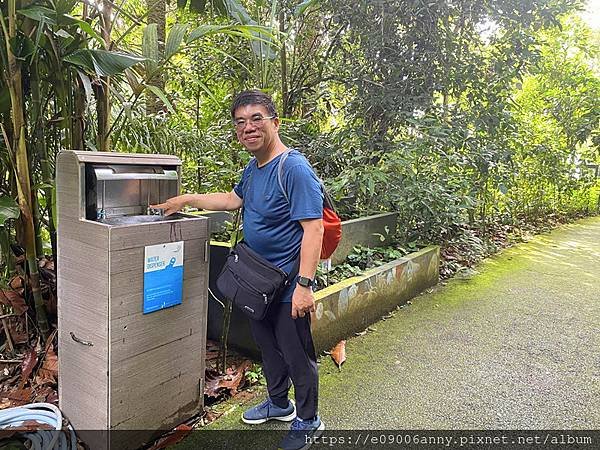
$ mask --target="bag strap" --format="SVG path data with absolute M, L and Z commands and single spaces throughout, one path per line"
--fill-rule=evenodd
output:
M 234 229 L 235 237 L 233 246 L 231 247 L 232 249 L 238 244 L 240 232 L 240 227 L 241 217 L 243 213 L 244 208 L 242 203 L 242 207 L 239 208 L 236 212 L 236 217 L 234 223 Z
M 283 166 L 285 161 L 293 149 L 287 149 L 282 155 L 279 161 L 278 166 L 278 182 L 280 189 L 282 192 L 289 206 L 290 203 L 289 198 L 285 189 L 284 188 L 282 180 L 283 172 Z
M 282 155 L 278 163 L 278 182 L 280 189 L 284 196 L 289 206 L 290 203 L 289 198 L 283 184 L 282 180 L 284 167 L 284 163 L 287 158 L 294 149 L 289 147 Z M 327 196 L 324 184 L 317 174 L 317 178 L 322 191 L 324 195 L 324 197 Z M 312 170 L 316 173 L 312 167 L 310 166 Z

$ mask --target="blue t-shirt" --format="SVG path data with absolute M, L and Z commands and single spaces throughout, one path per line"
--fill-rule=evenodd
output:
M 291 150 L 283 165 L 281 181 L 289 199 L 289 204 L 281 190 L 278 180 L 278 166 L 282 155 L 277 156 L 262 167 L 258 167 L 257 159 L 253 158 L 245 168 L 240 181 L 234 188 L 235 193 L 243 200 L 243 208 L 244 240 L 250 248 L 272 263 L 288 273 L 293 270 L 298 259 L 304 230 L 298 220 L 322 218 L 323 204 L 323 195 L 319 181 L 306 158 L 299 151 Z M 290 302 L 296 283 L 291 283 L 281 296 L 280 302 Z

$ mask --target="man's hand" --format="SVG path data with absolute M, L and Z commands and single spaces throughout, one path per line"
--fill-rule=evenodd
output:
M 164 214 L 167 216 L 177 212 L 185 207 L 187 203 L 187 197 L 185 194 L 179 196 L 170 198 L 163 203 L 155 205 L 150 205 L 150 207 L 155 208 L 159 208 L 164 210 Z
M 291 315 L 294 320 L 298 317 L 304 317 L 305 315 L 315 311 L 315 303 L 313 291 L 310 287 L 305 287 L 298 285 L 296 285 L 292 298 L 292 304 Z

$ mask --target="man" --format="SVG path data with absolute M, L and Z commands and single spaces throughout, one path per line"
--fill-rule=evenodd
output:
M 306 444 L 325 428 L 317 413 L 318 393 L 318 378 L 316 357 L 310 329 L 310 313 L 316 310 L 312 286 L 320 254 L 323 232 L 322 216 L 323 196 L 318 179 L 304 156 L 292 149 L 284 162 L 281 179 L 289 201 L 281 190 L 278 180 L 279 159 L 288 149 L 282 142 L 278 133 L 280 124 L 273 102 L 269 96 L 257 90 L 241 92 L 234 100 L 231 113 L 238 140 L 254 157 L 246 167 L 239 182 L 230 193 L 187 194 L 172 198 L 155 207 L 164 209 L 167 216 L 188 205 L 207 210 L 236 210 L 243 205 L 244 241 L 257 253 L 289 274 L 299 264 L 298 276 L 272 305 L 263 321 L 251 320 L 251 330 L 261 352 L 269 396 L 263 403 L 244 412 L 242 419 L 245 423 L 258 424 L 272 419 L 292 422 L 291 430 L 281 444 L 284 449 L 307 448 Z M 291 382 L 295 385 L 296 406 L 287 398 Z

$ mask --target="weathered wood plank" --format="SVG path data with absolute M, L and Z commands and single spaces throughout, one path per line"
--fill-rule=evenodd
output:
M 184 323 L 181 317 L 182 310 L 177 310 L 177 306 L 141 316 L 120 318 L 112 322 L 111 337 L 111 363 L 118 363 L 134 356 L 169 344 L 173 342 L 198 333 L 205 333 L 202 329 L 203 322 L 202 318 L 205 314 L 205 308 L 198 308 L 200 311 L 190 313 Z
M 66 238 L 76 242 L 84 243 L 91 247 L 101 249 L 108 253 L 109 226 L 98 222 L 83 220 L 77 220 L 67 217 L 66 219 L 61 216 L 59 219 L 58 231 L 60 238 L 58 242 L 58 248 L 61 249 L 61 239 Z
M 144 247 L 134 247 L 121 250 L 111 251 L 109 256 L 110 260 L 110 273 L 114 274 L 135 269 L 139 269 L 143 272 L 144 262 Z M 190 260 L 195 260 L 205 259 L 205 251 L 207 238 L 202 238 L 185 241 L 183 250 L 184 260 L 184 265 L 188 264 Z
M 127 226 L 115 226 L 110 228 L 110 252 L 126 249 L 170 242 L 184 241 L 204 238 L 208 238 L 208 219 L 203 217 L 198 217 L 162 222 L 145 223 Z
M 112 295 L 110 300 L 111 304 L 111 319 L 115 320 L 123 317 L 143 314 L 143 293 L 141 289 L 131 291 L 125 295 L 115 295 L 115 289 L 112 290 Z M 186 303 L 192 301 L 197 302 L 193 298 L 198 296 L 202 298 L 202 304 L 206 303 L 207 291 L 207 286 L 204 274 L 200 273 L 196 277 L 184 279 L 182 303 Z M 179 305 L 172 307 L 176 309 Z M 186 312 L 181 314 L 188 313 L 186 308 Z
M 72 422 L 76 429 L 106 429 L 108 425 L 108 354 L 107 347 L 108 321 L 97 318 L 94 325 L 94 332 L 90 333 L 89 324 L 86 320 L 80 320 L 70 313 L 62 313 L 59 319 L 59 334 L 60 350 L 58 354 L 59 358 L 59 404 L 63 412 Z M 80 338 L 92 340 L 94 346 L 86 346 L 71 340 L 70 331 Z
M 111 372 L 112 395 L 110 400 L 111 404 L 111 426 L 120 428 L 119 424 L 129 421 L 133 416 L 140 416 L 145 417 L 145 422 L 139 424 L 144 428 L 157 428 L 162 424 L 154 418 L 157 414 L 148 414 L 144 409 L 154 410 L 148 403 L 154 402 L 153 398 L 165 391 L 176 392 L 182 395 L 183 403 L 198 401 L 199 383 L 203 376 L 203 369 L 204 363 L 202 350 L 205 346 L 205 337 L 203 333 L 199 333 L 133 357 L 114 365 Z M 172 410 L 166 409 L 166 405 L 161 405 L 161 411 L 165 412 L 165 417 L 177 412 L 178 405 L 174 404 Z
M 131 270 L 119 273 L 112 274 L 111 281 L 110 295 L 111 299 L 120 299 L 132 295 L 137 295 L 143 292 L 143 268 L 141 264 L 140 266 Z M 203 259 L 192 259 L 184 262 L 184 290 L 186 281 L 207 274 L 206 264 Z

